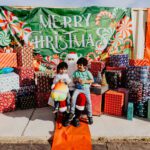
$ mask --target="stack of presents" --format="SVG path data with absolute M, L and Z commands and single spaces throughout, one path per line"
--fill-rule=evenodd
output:
M 137 60 L 129 59 L 127 54 L 117 54 L 115 55 L 111 55 L 107 64 L 107 66 L 104 62 L 98 61 L 92 61 L 89 68 L 94 77 L 94 82 L 91 86 L 91 95 L 93 114 L 94 115 L 100 116 L 102 113 L 111 115 L 120 116 L 126 115 L 129 120 L 132 120 L 133 115 L 146 118 L 150 118 L 150 68 L 146 59 Z M 5 112 L 12 111 L 18 109 L 28 109 L 38 107 L 43 107 L 47 106 L 47 105 L 51 90 L 51 85 L 53 80 L 53 76 L 47 72 L 35 72 L 33 65 L 33 49 L 28 46 L 23 46 L 15 49 L 15 51 L 11 50 L 5 51 L 0 52 L 0 112 Z M 14 69 L 10 71 L 10 67 Z
M 129 59 L 127 54 L 117 54 L 115 55 L 111 55 L 107 64 L 104 68 L 104 66 L 103 62 L 99 62 L 95 61 L 91 62 L 91 68 L 90 70 L 93 75 L 95 78 L 95 82 L 91 87 L 91 95 L 93 107 L 93 115 L 98 115 L 102 114 L 102 112 L 105 114 L 117 116 L 126 116 L 128 120 L 132 120 L 133 116 L 134 115 L 145 118 L 149 118 L 150 120 L 150 66 L 148 66 L 148 60 L 144 59 Z
M 50 74 L 42 72 L 34 72 L 33 61 L 33 50 L 31 47 L 27 46 L 22 46 L 24 47 L 19 47 L 14 50 L 16 51 L 4 51 L 0 53 L 0 112 L 5 112 L 12 111 L 18 109 L 28 109 L 38 107 L 42 107 L 47 106 L 48 99 L 49 99 L 51 83 L 52 83 L 52 77 Z

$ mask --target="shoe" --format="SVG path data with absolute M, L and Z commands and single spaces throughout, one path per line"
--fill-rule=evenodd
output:
M 72 125 L 76 127 L 79 127 L 80 125 L 80 120 L 79 119 L 75 117 L 72 122 Z
M 75 114 L 71 113 L 69 113 L 68 120 L 69 121 L 71 122 L 75 116 Z
M 92 125 L 93 123 L 93 117 L 88 117 L 88 124 Z
M 65 128 L 66 127 L 70 125 L 70 121 L 66 120 L 62 120 L 62 124 Z

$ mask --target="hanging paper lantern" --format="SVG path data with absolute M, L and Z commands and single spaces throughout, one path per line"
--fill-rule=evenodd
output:
M 57 82 L 54 87 L 51 93 L 51 98 L 55 100 L 56 101 L 62 101 L 66 99 L 67 98 L 67 94 L 69 91 L 68 86 L 63 82 Z

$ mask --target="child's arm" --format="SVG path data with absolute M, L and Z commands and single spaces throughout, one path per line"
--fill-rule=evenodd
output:
M 65 81 L 68 85 L 71 81 L 71 80 L 69 76 L 70 75 L 66 75 Z
M 51 89 L 53 89 L 55 85 L 59 80 L 58 76 L 57 74 L 54 78 L 53 83 L 51 87 Z
M 92 84 L 94 82 L 91 78 L 90 80 L 81 80 L 80 83 L 83 84 Z
M 88 71 L 87 73 L 88 75 L 88 79 L 84 80 L 83 80 L 78 81 L 82 84 L 92 84 L 94 81 L 93 74 L 92 76 L 91 72 Z
M 53 84 L 56 84 L 60 79 L 58 75 L 57 75 L 54 77 Z
M 73 82 L 75 83 L 79 82 L 79 78 L 73 78 Z

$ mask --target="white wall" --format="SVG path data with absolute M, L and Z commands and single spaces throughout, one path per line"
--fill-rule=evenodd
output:
M 132 11 L 133 27 L 133 34 L 134 50 L 134 58 L 142 59 L 144 57 L 145 41 L 146 28 L 147 14 L 147 9 L 137 9 L 133 8 Z

